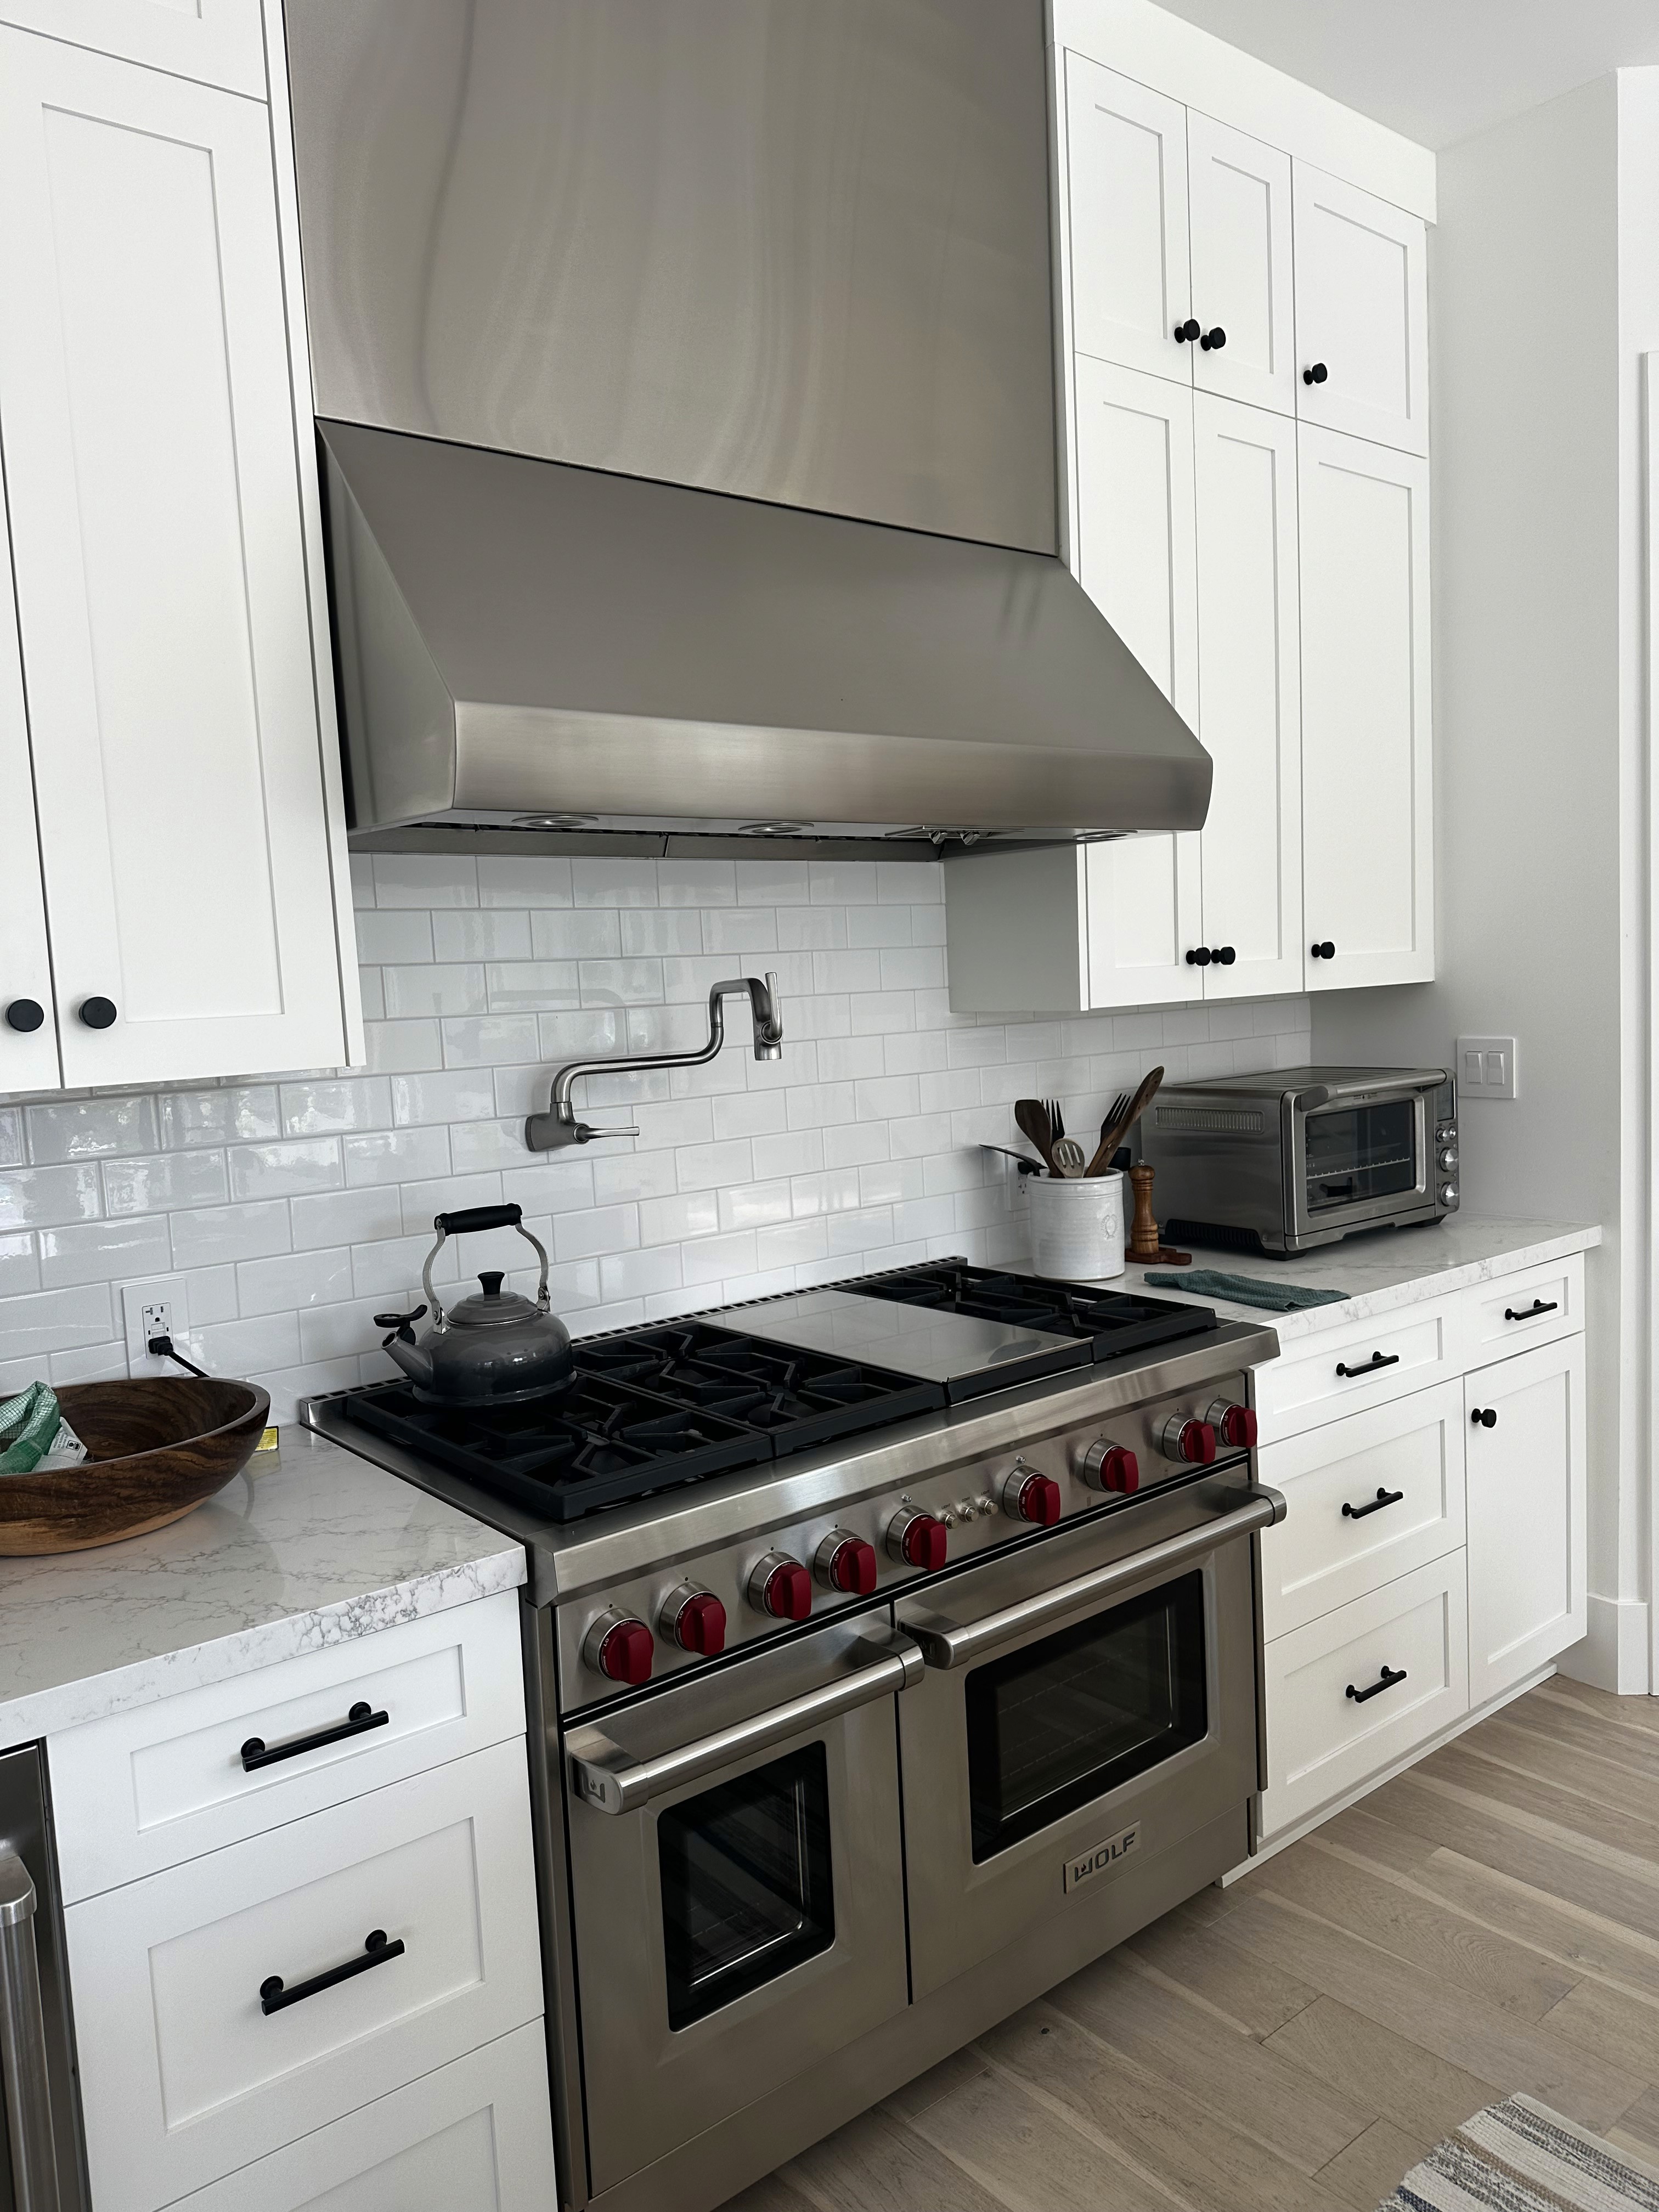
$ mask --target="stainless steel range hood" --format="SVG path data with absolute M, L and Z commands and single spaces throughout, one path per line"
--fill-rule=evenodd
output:
M 936 850 L 963 837 L 1060 838 L 1200 825 L 1209 802 L 1209 757 L 1057 558 L 1042 0 L 287 0 L 305 276 L 328 485 L 332 592 L 357 843 L 550 838 L 664 846 L 764 837 Z

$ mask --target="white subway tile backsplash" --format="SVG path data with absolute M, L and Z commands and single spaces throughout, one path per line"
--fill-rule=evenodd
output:
M 508 1198 L 552 1253 L 551 1296 L 574 1328 L 587 1332 L 954 1251 L 988 1264 L 1021 1264 L 1029 1254 L 1029 1206 L 1011 1167 L 978 1146 L 1016 1142 L 1011 1104 L 1018 1095 L 1057 1096 L 1074 1133 L 1091 1133 L 1109 1099 L 1162 1060 L 1170 1078 L 1306 1060 L 1310 1008 L 1305 997 L 1055 1018 L 953 1016 L 948 1006 L 941 871 L 925 863 L 809 861 L 762 853 L 750 861 L 622 861 L 537 855 L 354 855 L 352 870 L 364 961 L 368 1072 L 311 1071 L 262 1082 L 0 1105 L 0 1384 L 125 1370 L 117 1311 L 27 1304 L 179 1270 L 188 1285 L 195 1350 L 205 1364 L 258 1376 L 283 1419 L 301 1394 L 392 1374 L 372 1314 L 415 1301 L 435 1212 Z M 522 1116 L 544 1106 L 552 1071 L 568 1061 L 700 1045 L 713 984 L 770 968 L 779 974 L 787 1041 L 780 1063 L 754 1061 L 741 1003 L 726 1005 L 727 1049 L 697 1068 L 582 1079 L 577 1110 L 603 1127 L 637 1121 L 642 1134 L 541 1156 L 524 1149 Z M 448 1241 L 435 1271 L 447 1300 L 488 1266 L 533 1289 L 536 1264 L 520 1239 L 504 1230 Z M 40 1350 L 16 1355 L 3 1332 L 16 1310 Z
M 0 1300 L 0 1357 L 40 1361 L 55 1352 L 107 1343 L 115 1334 L 111 1293 L 107 1282 L 94 1282 L 60 1289 L 42 1291 Z
M 112 1155 L 153 1152 L 158 1146 L 155 1101 L 149 1096 L 122 1097 L 102 1097 L 58 1101 L 27 1107 L 26 1118 L 30 1160 L 38 1166 Z
M 117 1340 L 51 1354 L 47 1364 L 47 1376 L 54 1389 L 88 1382 L 124 1379 L 128 1373 L 128 1352 L 125 1341 Z

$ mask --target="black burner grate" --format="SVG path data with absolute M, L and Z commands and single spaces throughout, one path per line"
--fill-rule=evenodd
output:
M 1215 1328 L 1218 1318 L 1210 1308 L 1035 1277 L 1008 1274 L 956 1261 L 943 1261 L 862 1280 L 855 1285 L 860 1295 L 972 1316 L 1090 1342 L 1092 1359 L 1100 1361 Z
M 575 1344 L 576 1376 L 568 1390 L 524 1405 L 454 1409 L 426 1403 L 402 1382 L 374 1386 L 340 1401 L 347 1417 L 534 1511 L 563 1522 L 688 1482 L 780 1457 L 871 1427 L 892 1424 L 943 1405 L 945 1394 L 933 1383 L 689 1322 Z

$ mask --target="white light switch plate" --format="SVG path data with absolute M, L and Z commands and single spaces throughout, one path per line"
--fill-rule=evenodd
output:
M 181 1274 L 128 1282 L 122 1286 L 125 1328 L 130 1376 L 177 1376 L 184 1372 L 167 1358 L 151 1356 L 144 1348 L 149 1336 L 144 1323 L 146 1309 L 165 1306 L 170 1310 L 170 1327 L 167 1332 L 187 1357 L 195 1356 L 187 1340 L 189 1324 L 187 1280 Z
M 1459 1104 L 1468 1099 L 1515 1099 L 1516 1096 L 1516 1040 L 1513 1037 L 1459 1036 L 1456 1048 L 1456 1079 Z

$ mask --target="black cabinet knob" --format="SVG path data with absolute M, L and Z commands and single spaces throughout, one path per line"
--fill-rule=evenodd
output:
M 1210 958 L 1213 963 L 1226 966 L 1233 965 L 1237 957 L 1235 948 L 1229 945 L 1211 949 Z
M 1329 959 L 1335 956 L 1336 947 L 1331 940 L 1327 939 L 1310 945 L 1310 951 L 1312 957 Z
M 1328 374 L 1327 365 L 1322 362 L 1314 363 L 1303 372 L 1303 382 L 1308 386 L 1319 386 L 1327 381 Z
M 1200 325 L 1191 317 L 1175 328 L 1173 335 L 1177 343 L 1188 343 L 1200 339 Z
M 1217 325 L 1200 337 L 1200 348 L 1205 351 L 1223 349 L 1226 343 L 1226 334 L 1224 328 Z
M 94 996 L 82 1000 L 77 1009 L 78 1018 L 85 1025 L 94 1030 L 104 1030 L 113 1024 L 117 1018 L 118 1011 L 113 1002 L 106 997 Z
M 1472 1424 L 1480 1425 L 1489 1430 L 1497 1426 L 1498 1416 L 1496 1410 L 1492 1408 L 1476 1408 L 1472 1411 L 1471 1417 Z
M 1213 956 L 1207 948 L 1201 947 L 1188 951 L 1185 956 L 1186 964 L 1203 968 L 1210 964 Z
M 27 1033 L 40 1030 L 45 1019 L 44 1010 L 39 1003 L 31 999 L 24 998 L 12 1001 L 6 1008 L 4 1018 L 8 1025 L 15 1031 Z

